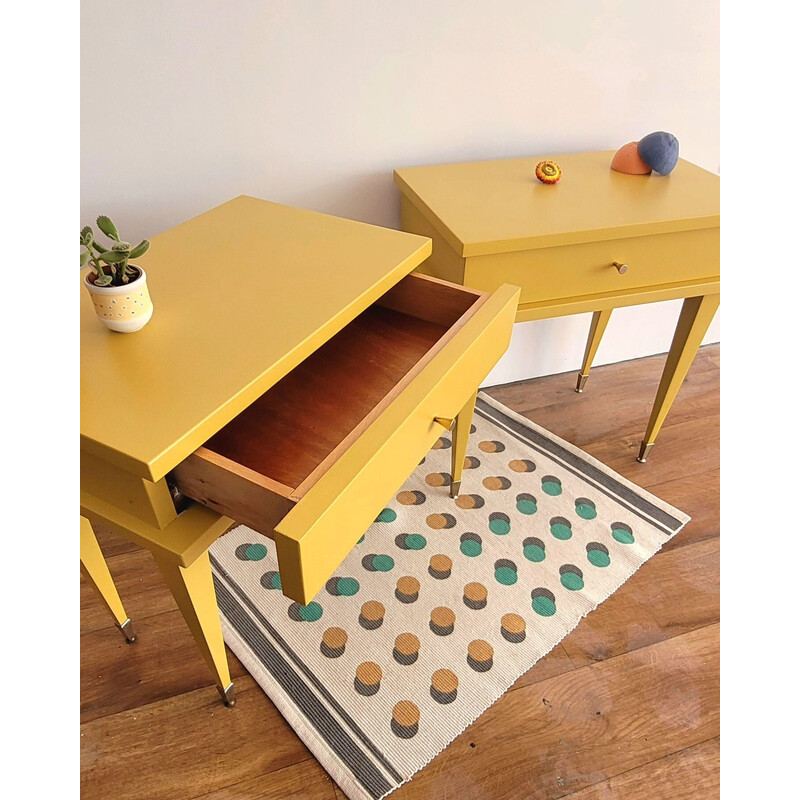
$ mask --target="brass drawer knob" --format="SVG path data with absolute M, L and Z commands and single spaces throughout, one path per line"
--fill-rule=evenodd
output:
M 612 267 L 616 268 L 619 274 L 625 274 L 628 270 L 628 264 L 620 263 L 616 261 L 612 261 Z
M 452 418 L 446 418 L 436 416 L 433 421 L 440 425 L 447 430 L 451 430 L 452 427 L 455 420 Z

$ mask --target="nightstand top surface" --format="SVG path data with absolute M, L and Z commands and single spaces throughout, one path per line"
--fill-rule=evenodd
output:
M 395 170 L 394 179 L 398 187 L 461 256 L 471 256 L 719 226 L 719 177 L 681 158 L 670 175 L 627 175 L 609 169 L 615 150 L 403 168 Z M 536 165 L 543 160 L 557 161 L 563 173 L 559 183 L 546 186 L 534 176 Z
M 150 251 L 136 262 L 144 268 L 154 307 L 153 319 L 140 331 L 128 334 L 111 332 L 96 318 L 88 292 L 81 285 L 81 448 L 152 481 L 159 479 L 431 254 L 431 241 L 424 237 L 247 197 L 240 196 L 152 238 Z

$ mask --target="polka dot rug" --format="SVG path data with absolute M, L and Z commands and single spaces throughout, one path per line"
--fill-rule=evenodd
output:
M 449 498 L 450 437 L 442 436 L 311 603 L 303 607 L 282 595 L 274 542 L 243 526 L 231 530 L 211 547 L 212 567 L 226 642 L 310 750 L 350 800 L 375 800 L 388 794 L 417 773 L 569 633 L 584 616 L 605 600 L 689 520 L 687 516 L 610 470 L 594 458 L 479 393 L 459 498 Z

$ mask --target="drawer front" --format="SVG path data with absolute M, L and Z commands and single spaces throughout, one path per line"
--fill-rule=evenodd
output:
M 490 292 L 502 283 L 512 283 L 521 287 L 521 303 L 526 303 L 599 294 L 622 292 L 633 289 L 719 276 L 719 228 L 703 229 L 482 256 L 466 258 L 464 284 Z M 614 261 L 628 266 L 623 275 L 612 265 Z
M 305 605 L 313 598 L 443 431 L 433 420 L 434 416 L 455 417 L 508 347 L 519 298 L 519 289 L 514 286 L 501 286 L 486 300 L 414 379 L 317 481 L 275 528 L 275 537 L 284 594 Z

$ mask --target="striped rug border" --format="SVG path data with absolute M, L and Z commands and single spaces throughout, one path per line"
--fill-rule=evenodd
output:
M 228 624 L 258 660 L 259 664 L 292 705 L 280 704 L 274 694 L 269 695 L 296 731 L 301 717 L 316 736 L 300 737 L 323 764 L 327 761 L 315 751 L 314 742 L 323 741 L 346 770 L 336 779 L 346 783 L 348 775 L 352 776 L 369 795 L 377 800 L 396 788 L 403 782 L 403 778 L 369 738 L 319 682 L 304 663 L 258 610 L 218 561 L 211 555 L 214 583 L 218 605 Z M 244 663 L 241 653 L 236 654 Z
M 481 391 L 476 402 L 476 413 L 502 427 L 512 436 L 545 454 L 604 493 L 671 537 L 676 533 L 692 518 L 622 476 L 585 452 L 528 419 L 506 407 Z

